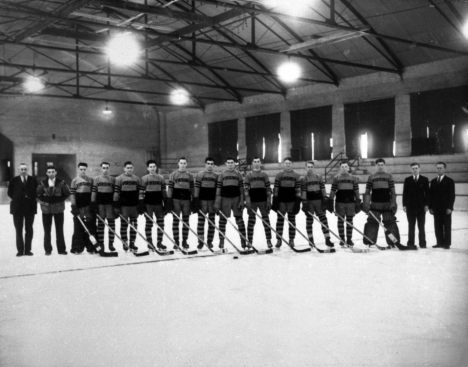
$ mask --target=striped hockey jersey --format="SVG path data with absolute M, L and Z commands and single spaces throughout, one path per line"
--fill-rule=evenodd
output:
M 371 201 L 374 202 L 388 203 L 391 198 L 391 192 L 395 187 L 393 178 L 391 174 L 386 172 L 379 173 L 375 172 L 369 176 L 366 186 L 366 190 L 371 190 Z
M 216 195 L 219 196 L 229 198 L 239 197 L 239 196 L 243 199 L 244 194 L 243 191 L 243 178 L 240 172 L 236 170 L 225 170 L 218 175 L 217 186 L 217 191 Z
M 194 196 L 199 198 L 201 200 L 215 200 L 216 193 L 216 189 L 218 174 L 215 172 L 209 172 L 205 170 L 198 173 L 195 180 L 195 192 Z
M 75 205 L 79 208 L 85 207 L 90 205 L 91 199 L 91 193 L 93 181 L 92 177 L 85 176 L 83 177 L 79 176 L 72 180 L 70 188 L 70 196 L 71 204 Z
M 334 177 L 331 190 L 336 193 L 336 202 L 345 203 L 355 203 L 355 191 L 359 192 L 359 179 L 353 176 L 348 173 L 340 173 Z
M 302 195 L 302 200 L 322 200 L 323 196 L 321 191 L 325 189 L 325 185 L 322 176 L 317 174 L 311 173 L 313 174 L 308 174 L 302 177 L 301 181 Z
M 190 172 L 186 171 L 181 171 L 177 170 L 171 174 L 169 178 L 168 193 L 168 197 L 175 199 L 182 200 L 190 200 L 194 190 L 194 177 Z
M 299 174 L 293 170 L 288 171 L 284 170 L 276 175 L 274 187 L 274 196 L 278 196 L 278 200 L 281 202 L 294 202 L 296 199 L 296 197 L 301 197 L 301 179 Z
M 162 205 L 162 200 L 167 197 L 165 180 L 163 176 L 159 174 L 147 174 L 141 178 L 140 200 L 144 200 L 145 204 L 152 205 Z
M 101 205 L 108 205 L 112 204 L 114 192 L 115 182 L 116 181 L 115 177 L 108 175 L 100 175 L 95 177 L 93 181 L 91 201 L 96 202 Z
M 270 200 L 271 194 L 271 185 L 270 180 L 268 176 L 264 171 L 260 170 L 257 171 L 253 170 L 246 174 L 244 183 L 245 195 L 250 197 L 251 202 L 262 202 Z
M 142 188 L 140 178 L 132 174 L 128 175 L 122 174 L 116 178 L 114 193 L 114 201 L 120 201 L 121 206 L 137 206 L 139 198 L 139 193 Z

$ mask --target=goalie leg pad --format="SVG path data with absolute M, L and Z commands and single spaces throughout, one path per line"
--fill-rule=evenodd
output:
M 382 212 L 382 220 L 384 224 L 384 225 L 394 223 L 396 222 L 396 218 L 393 213 L 392 211 L 388 210 Z
M 400 237 L 399 229 L 397 224 L 394 220 L 390 222 L 384 221 L 383 222 L 383 223 L 386 229 L 389 230 L 398 241 L 399 244 L 401 240 Z M 388 245 L 393 246 L 395 245 L 387 235 L 386 238 L 385 236 Z
M 369 222 L 365 224 L 364 231 L 364 235 L 368 237 L 373 243 L 370 243 L 368 239 L 364 237 L 363 239 L 363 243 L 367 245 L 371 245 L 376 243 L 377 241 L 379 226 L 375 221 L 369 221 Z

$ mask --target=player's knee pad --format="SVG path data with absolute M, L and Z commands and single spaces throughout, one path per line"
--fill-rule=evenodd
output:
M 369 222 L 365 224 L 364 231 L 364 235 L 367 236 L 363 238 L 363 243 L 367 245 L 375 244 L 376 243 L 379 229 L 379 225 L 374 220 L 373 222 Z M 368 237 L 369 239 L 365 238 Z

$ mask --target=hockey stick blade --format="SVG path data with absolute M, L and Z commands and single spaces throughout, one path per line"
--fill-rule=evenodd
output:
M 180 247 L 175 245 L 174 248 L 180 251 L 182 254 L 187 255 L 193 255 L 198 254 L 198 251 L 197 250 L 187 251 L 181 248 Z
M 161 256 L 172 255 L 174 254 L 174 251 L 170 250 L 166 251 L 161 251 L 157 249 L 154 245 L 149 242 L 148 243 L 148 249 L 151 251 L 156 253 Z
M 144 251 L 146 252 L 139 252 L 141 253 L 135 252 L 131 252 L 137 257 L 147 256 L 149 255 L 149 251 Z
M 118 253 L 116 252 L 107 252 L 103 251 L 99 252 L 99 254 L 101 257 L 118 257 Z
M 323 249 L 318 248 L 315 244 L 310 244 L 311 248 L 315 249 L 316 250 L 320 253 L 334 253 L 337 251 L 333 248 L 329 248 Z

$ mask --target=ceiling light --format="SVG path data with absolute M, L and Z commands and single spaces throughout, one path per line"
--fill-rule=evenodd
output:
M 277 72 L 281 80 L 285 82 L 293 82 L 295 81 L 299 78 L 301 74 L 301 70 L 298 64 L 288 61 L 280 66 L 277 70 Z
M 106 52 L 111 62 L 117 65 L 122 66 L 126 66 L 130 65 L 136 61 L 140 55 L 141 51 L 138 43 L 133 36 L 129 33 L 120 33 L 111 39 L 106 49 Z
M 24 83 L 24 86 L 27 92 L 34 93 L 39 91 L 43 89 L 45 86 L 41 79 L 33 76 L 29 76 Z
M 462 32 L 466 39 L 467 38 L 468 40 L 468 20 L 463 27 L 462 30 Z
M 285 14 L 293 16 L 303 16 L 307 10 L 314 2 L 314 0 L 294 0 L 294 4 L 292 7 L 291 3 L 283 0 L 268 0 L 266 3 L 267 6 L 271 6 L 273 11 L 279 12 Z
M 171 94 L 171 101 L 175 104 L 181 105 L 186 104 L 189 100 L 189 96 L 188 92 L 182 89 L 180 89 L 173 91 Z
M 112 113 L 111 109 L 110 111 L 107 105 L 107 101 L 106 103 L 106 106 L 104 110 L 103 109 L 103 114 L 108 115 L 112 114 Z

